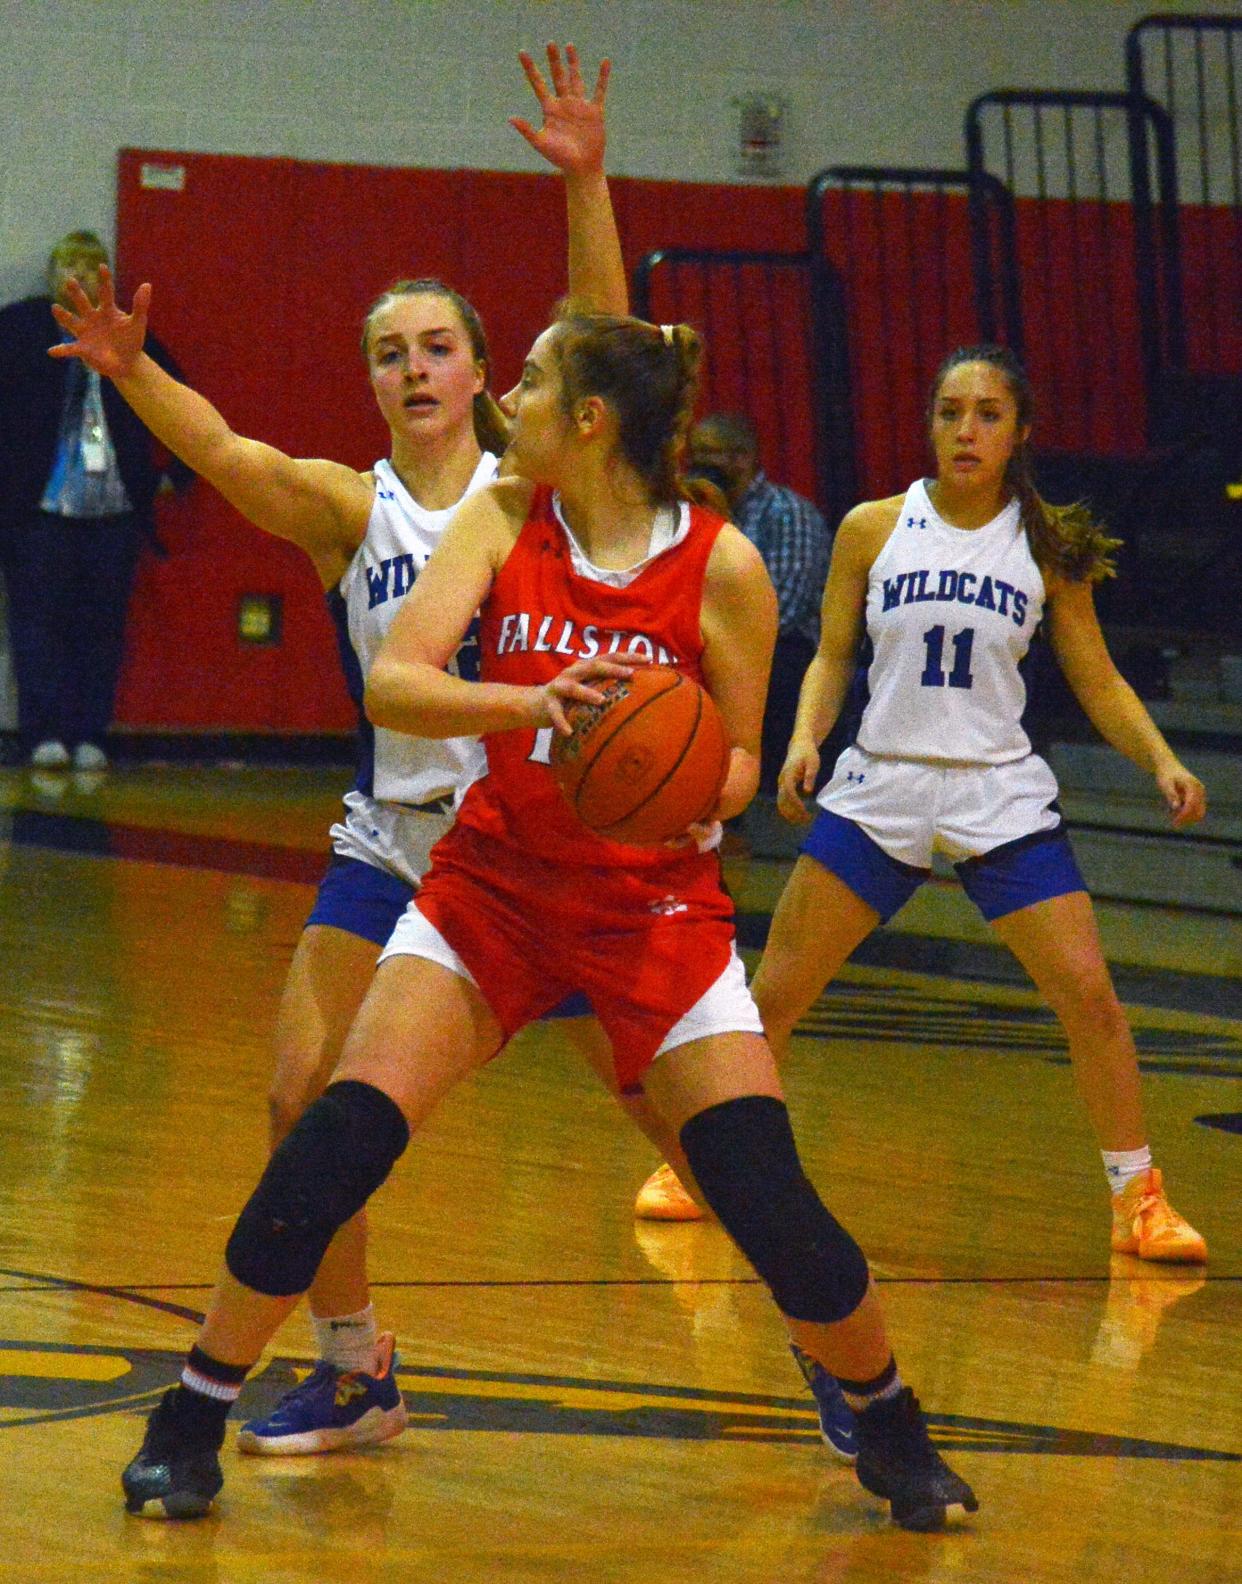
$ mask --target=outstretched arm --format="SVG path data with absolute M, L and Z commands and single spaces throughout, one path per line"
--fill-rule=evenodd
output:
M 544 123 L 538 131 L 523 117 L 510 117 L 510 124 L 565 177 L 569 242 L 569 295 L 576 305 L 598 312 L 625 314 L 629 308 L 627 278 L 604 168 L 606 138 L 604 108 L 611 67 L 609 60 L 602 61 L 592 96 L 587 97 L 576 48 L 567 44 L 563 60 L 557 44 L 548 44 L 547 53 L 552 89 L 529 54 L 521 51 L 519 59 L 540 106 Z
M 1090 583 L 1057 582 L 1051 591 L 1048 606 L 1050 641 L 1070 687 L 1093 725 L 1112 746 L 1153 775 L 1176 827 L 1196 822 L 1206 813 L 1206 794 L 1202 782 L 1180 762 L 1137 695 L 1119 672 L 1108 651 L 1096 612 Z
M 76 339 L 49 349 L 51 357 L 77 357 L 111 380 L 143 423 L 174 455 L 216 487 L 244 516 L 263 530 L 296 543 L 310 555 L 326 585 L 338 579 L 364 533 L 371 503 L 371 487 L 355 470 L 330 461 L 294 459 L 269 445 L 235 434 L 212 403 L 164 370 L 143 349 L 152 290 L 149 284 L 139 286 L 128 314 L 117 305 L 111 274 L 105 265 L 100 271 L 99 304 L 93 305 L 75 281 L 67 285 L 70 307 L 52 306 L 56 320 Z

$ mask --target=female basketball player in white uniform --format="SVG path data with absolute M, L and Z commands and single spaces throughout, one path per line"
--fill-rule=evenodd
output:
M 304 548 L 321 578 L 338 631 L 342 660 L 361 723 L 360 769 L 341 822 L 332 827 L 333 858 L 291 962 L 278 1016 L 271 1104 L 273 1145 L 278 1144 L 327 1081 L 385 944 L 427 865 L 428 851 L 450 824 L 455 798 L 476 773 L 482 757 L 477 739 L 423 740 L 372 727 L 360 716 L 365 676 L 389 625 L 460 500 L 496 477 L 508 424 L 487 388 L 488 353 L 479 315 L 460 295 L 437 281 L 399 281 L 375 302 L 364 321 L 363 348 L 376 400 L 392 434 L 392 454 L 365 473 L 327 460 L 299 460 L 233 432 L 207 400 L 165 374 L 142 351 L 151 288 L 139 287 L 130 316 L 120 313 L 105 273 L 97 310 L 82 296 L 60 322 L 78 339 L 56 355 L 78 355 L 109 377 L 160 440 L 205 478 L 256 526 Z M 335 1239 L 309 1297 L 321 1364 L 266 1419 L 243 1426 L 241 1445 L 254 1452 L 310 1452 L 386 1439 L 404 1428 L 405 1410 L 391 1373 L 392 1337 L 379 1338 L 366 1284 L 364 1218 L 359 1215 Z M 625 275 L 604 173 L 604 104 L 610 65 L 604 61 L 592 96 L 586 95 L 575 50 L 547 47 L 552 90 L 527 54 L 519 58 L 544 115 L 540 131 L 518 117 L 511 124 L 566 177 L 571 298 L 603 310 L 626 310 Z M 600 1065 L 608 1061 L 607 1042 L 580 1029 L 578 1039 Z M 467 643 L 456 664 L 469 675 L 474 651 Z M 341 1372 L 353 1374 L 353 1391 L 337 1392 Z
M 1081 508 L 1050 508 L 1033 489 L 1026 450 L 1033 406 L 1028 380 L 1010 353 L 995 346 L 954 352 L 935 379 L 929 416 L 937 477 L 914 483 L 904 496 L 860 504 L 841 523 L 823 603 L 823 637 L 807 675 L 780 785 L 780 809 L 795 823 L 808 820 L 801 798 L 815 786 L 821 744 L 846 700 L 864 623 L 873 647 L 868 700 L 855 744 L 841 756 L 775 916 L 752 989 L 778 1057 L 800 1019 L 863 938 L 897 911 L 930 873 L 933 851 L 950 857 L 968 894 L 1035 981 L 1066 1030 L 1076 1080 L 1102 1151 L 1112 1195 L 1112 1248 L 1151 1261 L 1201 1263 L 1206 1241 L 1168 1205 L 1146 1138 L 1135 1043 L 1102 954 L 1092 907 L 1063 829 L 1053 772 L 1032 749 L 1021 721 L 1027 693 L 1018 667 L 1041 620 L 1073 692 L 1103 737 L 1153 775 L 1178 827 L 1204 816 L 1204 787 L 1174 754 L 1107 652 L 1095 613 L 1091 585 L 1111 572 L 1109 541 Z
M 1102 954 L 1091 903 L 1063 829 L 1053 773 L 1032 749 L 1021 722 L 1027 694 L 1018 667 L 1042 619 L 1067 680 L 1092 722 L 1110 743 L 1152 774 L 1177 826 L 1200 820 L 1207 808 L 1202 784 L 1177 758 L 1109 656 L 1096 618 L 1091 585 L 1109 573 L 1113 542 L 1078 508 L 1050 508 L 1035 492 L 1026 451 L 1034 400 L 1025 374 L 1010 352 L 977 346 L 950 355 L 934 382 L 929 416 L 937 477 L 914 483 L 904 496 L 860 504 L 841 522 L 823 600 L 821 645 L 808 670 L 780 784 L 780 808 L 796 824 L 809 820 L 802 800 L 816 785 L 821 745 L 846 702 L 864 624 L 873 647 L 867 703 L 855 744 L 842 754 L 777 910 L 751 987 L 775 1055 L 782 1059 L 795 1025 L 863 939 L 898 910 L 930 874 L 933 851 L 950 857 L 967 892 L 1043 993 L 1067 1033 L 1075 1078 L 1101 1149 L 1112 1198 L 1111 1249 L 1154 1261 L 1202 1263 L 1206 1240 L 1169 1205 L 1146 1138 L 1135 1043 Z M 849 1418 L 832 1377 L 794 1348 L 817 1401 L 824 1440 L 843 1456 L 851 1446 Z M 666 1163 L 649 1180 L 672 1219 L 693 1220 L 704 1214 Z

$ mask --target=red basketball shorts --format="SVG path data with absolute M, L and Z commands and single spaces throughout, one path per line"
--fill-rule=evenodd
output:
M 420 946 L 418 913 L 430 923 L 466 967 L 508 1038 L 576 990 L 585 993 L 612 1042 L 621 1089 L 634 1090 L 667 1036 L 734 963 L 732 905 L 721 886 L 716 855 L 670 851 L 669 861 L 650 871 L 559 866 L 458 824 L 440 841 L 406 920 L 399 922 L 384 955 L 435 955 Z M 744 985 L 736 1016 L 724 1019 L 735 1027 L 759 1030 L 759 1021 Z

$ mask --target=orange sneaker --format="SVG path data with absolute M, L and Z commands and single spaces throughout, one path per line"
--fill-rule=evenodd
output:
M 670 1165 L 662 1163 L 644 1183 L 637 1194 L 634 1209 L 635 1218 L 645 1220 L 679 1222 L 690 1222 L 706 1219 L 707 1213 L 689 1194 Z
M 1112 1197 L 1112 1224 L 1111 1247 L 1114 1252 L 1135 1255 L 1144 1260 L 1173 1263 L 1207 1263 L 1207 1250 L 1204 1238 L 1170 1206 L 1164 1195 L 1161 1170 L 1152 1168 L 1130 1182 L 1122 1191 Z

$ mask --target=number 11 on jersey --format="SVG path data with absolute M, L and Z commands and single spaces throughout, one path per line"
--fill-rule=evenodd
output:
M 973 685 L 970 668 L 974 635 L 974 628 L 965 628 L 954 634 L 951 641 L 954 653 L 953 666 L 946 678 L 942 663 L 946 630 L 943 625 L 936 625 L 923 634 L 926 651 L 925 665 L 920 680 L 923 687 L 951 687 L 968 689 Z

